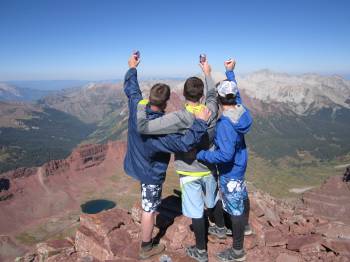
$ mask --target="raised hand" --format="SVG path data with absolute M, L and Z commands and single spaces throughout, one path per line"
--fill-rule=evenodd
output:
M 140 58 L 139 60 L 136 55 L 133 53 L 129 58 L 128 62 L 129 68 L 136 68 L 140 62 Z
M 227 71 L 233 71 L 235 67 L 236 63 L 237 62 L 233 59 L 228 59 L 230 60 L 226 60 L 224 63 L 224 65 Z
M 208 60 L 204 61 L 206 62 L 200 63 L 199 64 L 199 65 L 206 76 L 210 75 L 211 73 L 211 67 L 208 62 Z
M 198 113 L 198 111 L 194 113 L 195 117 L 198 119 L 204 120 L 206 122 L 208 121 L 211 115 L 211 111 L 206 107 L 204 109 L 199 111 Z

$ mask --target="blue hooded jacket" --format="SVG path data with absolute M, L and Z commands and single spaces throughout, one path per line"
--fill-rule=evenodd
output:
M 249 111 L 242 105 L 242 101 L 239 92 L 236 95 L 237 106 L 233 109 L 225 110 L 217 123 L 214 141 L 215 147 L 215 151 L 200 151 L 197 155 L 197 159 L 213 164 L 217 164 L 218 171 L 220 176 L 225 176 L 226 178 L 243 180 L 247 165 L 248 157 L 244 136 L 249 130 L 252 124 L 252 118 Z M 235 81 L 233 70 L 226 73 L 228 80 Z
M 124 162 L 124 169 L 127 174 L 145 184 L 163 184 L 170 157 L 172 152 L 186 152 L 190 150 L 200 142 L 202 136 L 206 133 L 207 123 L 202 120 L 196 119 L 191 128 L 187 130 L 185 134 L 173 134 L 161 136 L 155 136 L 139 135 L 137 128 L 137 104 L 143 99 L 137 78 L 137 70 L 131 67 L 125 75 L 124 86 L 124 91 L 128 98 L 129 115 L 128 124 L 128 133 L 127 150 Z M 160 112 L 155 112 L 147 108 L 147 118 L 153 119 L 164 115 Z

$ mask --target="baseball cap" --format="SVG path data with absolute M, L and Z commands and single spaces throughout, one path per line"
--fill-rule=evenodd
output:
M 226 97 L 226 95 L 230 94 L 234 94 L 232 95 L 236 96 L 238 89 L 237 85 L 234 81 L 224 80 L 219 85 L 217 89 L 218 90 L 218 94 L 222 97 Z

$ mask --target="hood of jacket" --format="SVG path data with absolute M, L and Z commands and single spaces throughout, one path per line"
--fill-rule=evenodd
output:
M 249 131 L 253 121 L 250 113 L 248 109 L 246 109 L 243 105 L 239 104 L 233 108 L 223 111 L 222 115 L 228 118 L 231 122 L 234 128 L 237 133 L 245 134 Z
M 164 115 L 164 112 L 157 111 L 153 111 L 150 106 L 149 103 L 146 107 L 147 118 L 152 120 L 153 119 L 159 118 L 160 117 Z

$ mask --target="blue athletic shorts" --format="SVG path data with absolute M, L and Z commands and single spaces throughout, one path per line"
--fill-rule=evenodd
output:
M 227 178 L 223 176 L 220 176 L 219 181 L 220 193 L 223 205 L 224 210 L 231 215 L 235 216 L 239 216 L 243 214 L 244 209 L 244 205 L 243 201 L 248 198 L 248 194 L 246 186 L 246 181 L 242 180 Z
M 204 210 L 204 205 L 208 208 L 213 208 L 218 200 L 219 198 L 218 194 L 217 181 L 213 175 L 202 176 L 204 177 L 184 176 L 180 176 L 180 183 L 182 194 L 182 211 L 184 215 L 190 218 L 202 218 Z
M 158 208 L 161 203 L 161 201 L 162 185 L 161 185 L 141 184 L 142 209 L 146 212 L 155 212 Z

